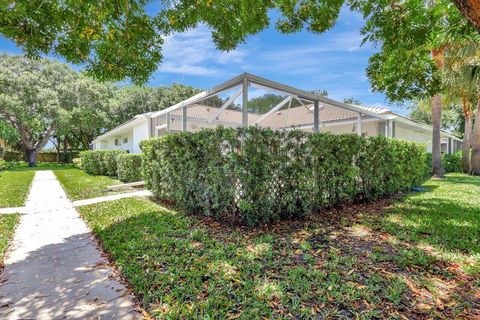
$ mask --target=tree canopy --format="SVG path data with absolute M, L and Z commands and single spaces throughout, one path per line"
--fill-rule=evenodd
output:
M 108 1 L 87 0 L 62 2 L 35 0 L 20 0 L 12 2 L 5 2 L 0 7 L 0 33 L 14 41 L 23 48 L 29 57 L 38 57 L 44 54 L 53 52 L 65 58 L 68 62 L 86 65 L 86 71 L 100 79 L 116 81 L 129 78 L 136 83 L 144 83 L 157 68 L 162 59 L 161 51 L 164 37 L 177 32 L 183 32 L 201 25 L 206 25 L 211 29 L 213 41 L 219 50 L 231 50 L 245 41 L 249 35 L 255 34 L 273 24 L 280 33 L 293 33 L 305 29 L 314 33 L 322 33 L 333 27 L 338 19 L 341 8 L 345 3 L 353 9 L 362 11 L 373 22 L 367 24 L 378 24 L 380 18 L 387 23 L 383 29 L 384 34 L 400 23 L 398 13 L 407 7 L 410 12 L 415 9 L 416 26 L 410 30 L 417 36 L 428 36 L 432 24 L 442 24 L 446 17 L 440 13 L 447 8 L 447 12 L 460 16 L 460 11 L 449 1 L 444 0 L 434 2 L 443 4 L 441 8 L 432 10 L 426 15 L 423 11 L 424 1 L 404 1 L 400 2 L 363 0 L 301 0 L 297 1 L 283 0 L 198 0 L 160 1 L 159 11 L 155 13 L 147 12 L 148 0 Z M 409 68 L 418 72 L 432 73 L 428 61 L 417 55 L 418 62 Z M 388 21 L 389 13 L 380 17 L 374 13 L 381 7 L 391 12 L 390 18 L 398 18 Z M 469 1 L 455 1 L 462 13 L 468 16 L 467 11 L 462 10 Z M 466 19 L 461 19 L 470 25 Z
M 36 152 L 44 147 L 53 133 L 58 123 L 58 118 L 61 113 L 61 100 L 71 93 L 70 88 L 76 74 L 63 64 L 49 60 L 32 61 L 18 56 L 10 56 L 3 54 L 0 58 L 0 116 L 18 131 L 23 148 L 30 155 L 33 165 Z
M 18 132 L 8 123 L 0 117 L 0 140 L 3 140 L 5 143 L 10 144 L 16 144 L 19 140 L 20 138 Z
M 212 31 L 212 39 L 220 50 L 231 50 L 246 40 L 247 36 L 257 33 L 266 28 L 270 23 L 269 11 L 275 10 L 278 14 L 276 29 L 283 33 L 297 32 L 305 28 L 314 33 L 320 33 L 329 29 L 335 24 L 345 0 L 325 0 L 321 1 L 303 0 L 298 1 L 280 0 L 271 1 L 237 0 L 197 0 L 161 1 L 159 13 L 150 15 L 145 11 L 149 1 L 143 0 L 113 1 L 67 1 L 59 5 L 57 1 L 20 0 L 14 2 L 4 3 L 0 8 L 0 33 L 14 41 L 23 48 L 29 57 L 38 57 L 44 54 L 53 52 L 63 57 L 69 62 L 77 64 L 85 64 L 87 72 L 103 80 L 119 80 L 129 78 L 136 83 L 144 83 L 162 60 L 161 50 L 164 37 L 176 32 L 182 32 L 202 24 L 207 25 Z
M 31 60 L 20 56 L 13 56 L 2 54 L 0 58 L 0 138 L 11 144 L 19 142 L 21 149 L 27 154 L 31 165 L 35 165 L 35 155 L 51 140 L 59 150 L 61 143 L 64 148 L 87 149 L 90 143 L 95 137 L 141 113 L 160 110 L 179 102 L 197 93 L 198 89 L 177 84 L 167 87 L 152 88 L 131 86 L 117 87 L 111 84 L 101 83 L 74 71 L 64 64 L 46 59 Z
M 115 127 L 131 119 L 138 114 L 162 110 L 186 99 L 201 91 L 192 87 L 179 84 L 172 84 L 171 86 L 154 88 L 152 87 L 129 86 L 115 87 L 113 93 L 110 103 L 110 119 L 109 128 Z

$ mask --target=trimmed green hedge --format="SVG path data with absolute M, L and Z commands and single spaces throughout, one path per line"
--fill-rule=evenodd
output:
M 82 169 L 82 162 L 81 158 L 76 158 L 72 159 L 72 162 L 76 168 L 81 169 Z
M 446 173 L 454 172 L 461 173 L 462 171 L 462 151 L 458 151 L 458 152 L 450 154 L 443 154 L 442 157 L 442 163 Z
M 117 166 L 116 157 L 120 154 L 124 154 L 128 152 L 124 150 L 96 150 L 94 151 L 82 151 L 80 154 L 81 164 L 84 171 L 90 174 L 99 175 L 105 175 L 115 177 L 117 176 Z
M 142 156 L 135 154 L 121 154 L 116 157 L 117 163 L 117 169 L 118 179 L 124 182 L 134 182 L 142 180 Z
M 256 225 L 277 220 L 301 217 L 325 207 L 353 201 L 377 199 L 400 191 L 404 191 L 422 182 L 424 178 L 426 153 L 422 144 L 381 137 L 362 138 L 355 135 L 310 134 L 299 130 L 285 131 L 275 131 L 253 127 L 235 129 L 218 127 L 193 133 L 186 132 L 142 141 L 141 146 L 143 153 L 143 174 L 147 187 L 161 200 L 174 202 L 188 213 L 199 213 L 232 223 L 240 222 L 249 225 Z
M 452 173 L 450 172 L 462 173 L 462 151 L 457 151 L 456 153 L 450 154 L 445 154 L 447 153 L 442 154 L 442 165 L 445 171 L 445 173 Z M 432 159 L 432 155 L 431 153 L 427 153 L 426 161 L 425 166 L 426 164 L 426 174 L 431 177 Z

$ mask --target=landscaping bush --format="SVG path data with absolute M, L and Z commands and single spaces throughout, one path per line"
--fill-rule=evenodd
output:
M 142 180 L 142 156 L 135 154 L 121 154 L 116 157 L 117 165 L 117 169 L 118 179 L 124 182 L 134 182 Z
M 82 169 L 82 162 L 81 158 L 76 158 L 72 159 L 72 162 L 76 168 L 81 169 Z
M 24 155 L 24 154 L 20 152 L 10 151 L 4 151 L 3 158 L 5 161 L 12 162 L 17 161 L 15 162 L 22 161 L 23 161 L 25 156 Z
M 80 156 L 83 170 L 89 174 L 100 175 L 105 175 L 109 176 L 116 177 L 117 173 L 117 164 L 116 159 L 117 155 L 128 153 L 124 150 L 97 150 L 93 151 L 81 151 Z
M 458 152 L 451 154 L 443 154 L 442 157 L 442 163 L 446 173 L 454 172 L 461 173 L 462 171 L 462 151 L 458 151 Z
M 462 171 L 462 160 L 461 162 L 462 155 L 462 151 L 458 151 L 458 152 L 451 154 L 445 154 L 447 153 L 442 154 L 442 165 L 446 173 L 456 172 L 457 173 L 461 173 Z M 432 155 L 431 153 L 427 153 L 425 165 L 426 176 L 431 176 L 432 160 Z
M 221 127 L 192 133 L 184 132 L 143 141 L 141 145 L 143 153 L 143 176 L 149 189 L 161 200 L 174 202 L 188 213 L 200 213 L 227 222 L 241 222 L 248 225 L 256 225 L 282 219 L 288 219 L 300 217 L 325 207 L 341 203 L 367 199 L 375 199 L 404 190 L 421 183 L 424 178 L 426 153 L 422 144 L 381 137 L 364 138 L 353 135 L 310 134 L 299 130 L 277 131 L 253 127 L 234 129 Z

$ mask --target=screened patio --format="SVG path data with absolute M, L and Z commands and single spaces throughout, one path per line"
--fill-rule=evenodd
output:
M 204 91 L 194 96 L 168 108 L 151 114 L 150 119 L 151 136 L 160 136 L 169 132 L 192 131 L 197 131 L 204 128 L 210 128 L 220 125 L 227 127 L 237 127 L 253 125 L 278 130 L 300 129 L 313 132 L 326 131 L 331 131 L 335 133 L 355 133 L 359 135 L 379 135 L 392 136 L 393 125 L 391 115 L 379 113 L 379 108 L 357 107 L 330 99 L 314 93 L 305 91 L 250 74 L 244 73 L 209 90 Z M 264 99 L 260 105 L 257 98 L 266 96 L 272 99 Z M 378 125 L 379 120 L 384 126 Z

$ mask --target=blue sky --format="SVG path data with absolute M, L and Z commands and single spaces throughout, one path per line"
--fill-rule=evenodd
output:
M 376 50 L 369 44 L 361 46 L 360 30 L 364 23 L 361 15 L 344 8 L 336 25 L 332 30 L 320 35 L 311 34 L 306 31 L 289 35 L 280 34 L 273 28 L 249 37 L 246 42 L 231 52 L 221 52 L 216 49 L 211 39 L 211 34 L 207 27 L 202 26 L 188 32 L 167 37 L 163 49 L 164 60 L 148 83 L 153 86 L 168 85 L 175 82 L 206 89 L 243 72 L 248 72 L 306 90 L 321 89 L 327 90 L 331 98 L 340 100 L 350 97 L 355 97 L 365 104 L 374 106 L 387 107 L 399 113 L 406 114 L 408 110 L 389 105 L 383 94 L 371 92 L 369 82 L 365 74 L 368 59 Z M 22 53 L 21 49 L 8 40 L 0 38 L 1 51 L 12 53 Z

